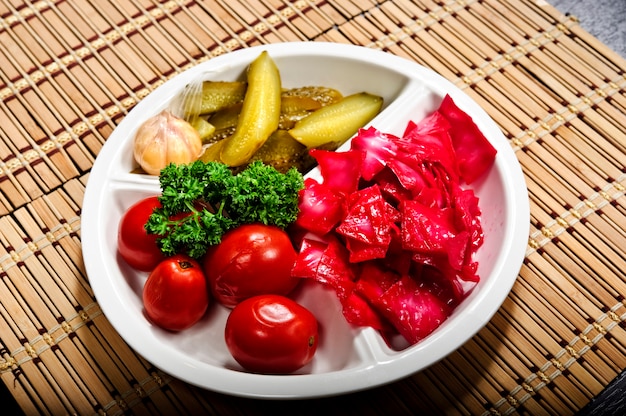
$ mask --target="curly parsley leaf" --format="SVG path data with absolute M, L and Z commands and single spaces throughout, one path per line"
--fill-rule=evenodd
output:
M 304 187 L 302 175 L 294 168 L 283 174 L 274 168 L 259 161 L 255 161 L 235 176 L 226 165 L 216 162 L 207 162 L 197 161 L 190 164 L 171 164 L 162 170 L 159 178 L 162 193 L 159 199 L 163 207 L 156 209 L 150 217 L 146 225 L 147 232 L 158 235 L 158 244 L 165 255 L 172 255 L 178 253 L 185 253 L 195 258 L 201 257 L 211 245 L 218 244 L 225 232 L 239 225 L 249 223 L 261 223 L 285 228 L 296 220 L 299 211 L 298 204 L 298 193 Z

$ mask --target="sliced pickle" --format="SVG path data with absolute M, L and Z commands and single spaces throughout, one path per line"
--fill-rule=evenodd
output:
M 304 173 L 312 168 L 316 162 L 308 153 L 308 149 L 303 145 L 298 142 L 285 130 L 276 130 L 253 156 L 249 162 L 256 160 L 260 160 L 269 165 L 284 173 L 293 167 Z M 224 140 L 221 140 L 207 146 L 199 158 L 202 162 L 220 161 L 220 155 Z M 234 173 L 246 167 L 244 166 L 232 167 Z
M 278 129 L 283 130 L 289 130 L 293 128 L 298 121 L 310 115 L 312 113 L 307 111 L 296 113 L 281 113 L 279 123 Z
M 295 126 L 288 132 L 297 140 L 309 148 L 314 148 L 322 146 L 339 146 L 355 134 L 363 126 L 373 119 L 379 112 L 383 104 L 382 97 L 363 92 L 344 97 L 341 101 L 323 107 L 313 112 L 308 116 L 297 122 Z
M 212 113 L 242 101 L 244 98 L 247 86 L 245 82 L 241 81 L 204 81 L 202 87 L 202 100 L 200 114 L 207 114 Z
M 209 122 L 215 126 L 216 130 L 225 129 L 229 128 L 236 127 L 239 115 L 241 111 L 242 107 L 242 103 L 236 103 L 236 104 L 229 106 L 217 111 L 209 117 Z
M 208 144 L 224 140 L 234 134 L 235 130 L 235 127 L 231 127 L 229 128 L 221 129 L 217 130 L 209 137 L 203 141 L 204 144 Z
M 285 130 L 276 130 L 253 156 L 251 160 L 261 160 L 266 164 L 274 166 L 278 170 L 285 173 L 289 168 L 298 166 L 307 150 L 305 146 L 298 142 Z
M 220 162 L 220 155 L 224 140 L 220 140 L 211 144 L 205 148 L 199 159 L 205 163 L 213 161 Z
M 215 128 L 214 133 L 203 141 L 206 143 L 210 143 L 227 138 L 231 135 L 234 134 L 240 112 L 241 111 L 242 103 L 238 103 L 231 106 L 219 110 L 210 116 L 208 120 Z
M 322 86 L 305 86 L 303 87 L 299 87 L 287 89 L 283 91 L 283 97 L 293 96 L 310 98 L 318 102 L 323 106 L 331 104 L 340 101 L 343 97 L 342 93 L 335 89 Z
M 281 109 L 281 83 L 279 70 L 267 51 L 263 51 L 249 66 L 247 76 L 247 82 L 248 86 L 244 98 L 241 112 L 238 118 L 237 126 L 234 134 L 225 139 L 221 154 L 221 161 L 230 166 L 238 166 L 246 163 L 276 129 L 278 126 Z
M 216 130 L 215 126 L 207 121 L 205 118 L 198 116 L 191 118 L 190 123 L 198 132 L 203 143 L 210 137 L 213 136 Z
M 288 130 L 294 127 L 296 122 L 309 115 L 313 111 L 322 107 L 321 103 L 309 97 L 293 96 L 283 96 L 281 99 L 281 111 L 278 129 Z
M 284 114 L 289 114 L 306 112 L 316 110 L 322 107 L 322 104 L 318 101 L 310 97 L 290 95 L 286 95 L 281 97 L 281 112 Z

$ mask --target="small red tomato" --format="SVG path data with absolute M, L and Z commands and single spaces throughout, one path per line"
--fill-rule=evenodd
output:
M 123 215 L 119 224 L 118 231 L 118 252 L 122 259 L 132 267 L 141 271 L 150 271 L 161 261 L 165 258 L 158 246 L 156 242 L 157 236 L 147 233 L 144 227 L 154 209 L 161 206 L 157 196 L 151 196 L 143 199 L 137 202 L 128 209 Z
M 287 233 L 278 227 L 259 224 L 246 224 L 231 230 L 224 234 L 221 242 L 217 245 L 210 247 L 204 259 L 204 270 L 208 280 L 211 291 L 215 299 L 224 305 L 231 308 L 244 299 L 261 294 L 274 294 L 287 295 L 299 283 L 299 278 L 292 276 L 291 272 L 297 255 Z
M 209 305 L 209 294 L 206 279 L 198 262 L 190 257 L 182 254 L 178 254 L 161 261 L 147 278 L 143 290 L 143 300 L 145 311 L 150 320 L 162 328 L 173 331 L 179 331 L 190 327 L 202 318 Z
M 278 295 L 259 295 L 247 299 L 238 304 L 231 312 L 227 320 L 225 328 L 225 340 L 228 348 L 234 359 L 243 367 L 252 372 L 270 374 L 284 374 L 293 372 L 301 368 L 311 361 L 316 351 L 318 343 L 318 325 L 315 316 L 306 308 L 294 301 L 286 297 Z

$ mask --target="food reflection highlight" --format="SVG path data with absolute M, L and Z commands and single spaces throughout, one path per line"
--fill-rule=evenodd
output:
M 260 320 L 276 323 L 290 319 L 291 319 L 295 316 L 284 305 L 276 304 L 272 304 L 274 305 L 269 305 L 262 308 L 258 311 L 258 315 Z

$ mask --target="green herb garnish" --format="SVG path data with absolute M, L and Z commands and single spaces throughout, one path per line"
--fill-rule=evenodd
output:
M 162 193 L 159 199 L 163 208 L 157 208 L 150 217 L 145 227 L 148 233 L 158 235 L 157 241 L 163 253 L 169 255 L 184 253 L 195 258 L 201 257 L 211 245 L 218 244 L 223 234 L 241 224 L 258 223 L 277 226 L 283 229 L 295 221 L 299 211 L 298 204 L 298 192 L 304 187 L 302 174 L 293 168 L 283 174 L 273 167 L 258 161 L 252 163 L 245 169 L 234 175 L 226 165 L 221 163 L 197 161 L 189 164 L 170 164 L 161 171 L 159 178 Z

